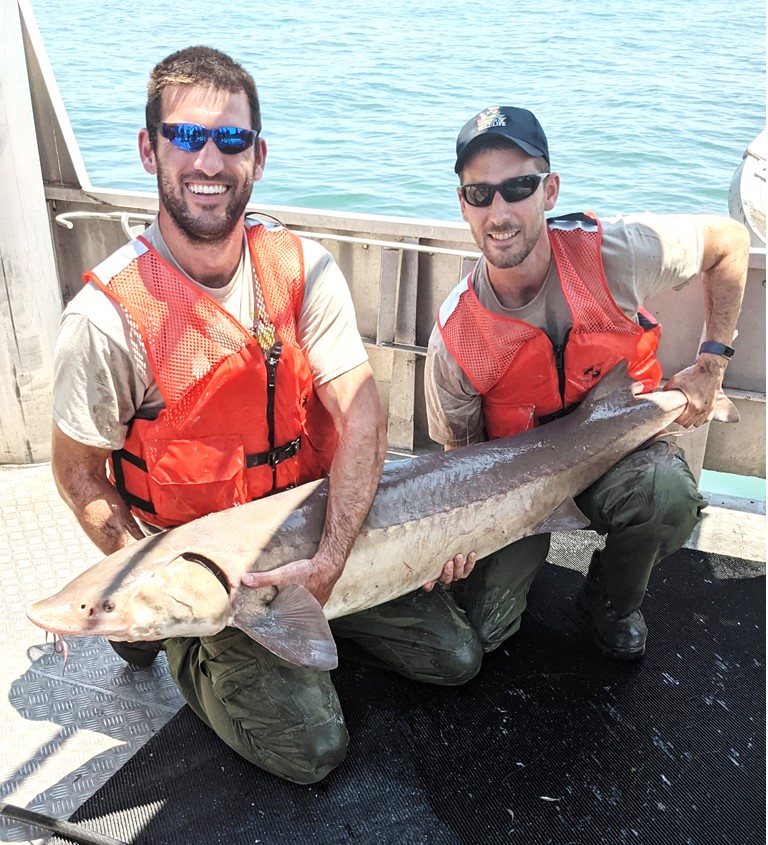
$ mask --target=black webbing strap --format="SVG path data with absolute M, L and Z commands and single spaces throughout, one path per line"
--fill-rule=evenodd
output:
M 147 466 L 144 460 L 122 448 L 113 452 L 113 475 L 116 488 L 124 500 L 129 506 L 138 508 L 146 513 L 156 514 L 156 510 L 152 502 L 136 496 L 127 490 L 122 463 L 127 462 L 146 473 Z M 247 454 L 246 459 L 246 467 L 250 469 L 259 466 L 268 465 L 274 470 L 278 464 L 297 455 L 301 447 L 301 435 L 280 447 L 262 452 Z
M 274 468 L 281 462 L 294 457 L 298 454 L 301 444 L 301 437 L 298 437 L 281 446 L 274 449 L 262 452 L 250 454 L 246 456 L 246 465 L 248 469 L 263 465 L 268 465 Z
M 578 407 L 578 403 L 574 403 L 567 407 L 553 413 L 538 418 L 538 424 L 543 425 L 552 421 L 568 415 L 574 411 Z
M 278 339 L 271 348 L 264 350 L 265 361 L 267 369 L 267 415 L 269 452 L 271 456 L 275 451 L 275 429 L 274 418 L 277 369 L 282 352 L 282 341 Z M 277 483 L 277 476 L 276 471 L 277 463 L 273 457 L 268 463 L 272 470 L 272 491 L 276 491 Z
M 147 472 L 147 466 L 144 460 L 124 449 L 112 452 L 112 465 L 115 487 L 129 507 L 135 507 L 147 513 L 156 514 L 156 509 L 151 501 L 139 498 L 128 491 L 125 484 L 125 478 L 122 463 L 124 461 L 133 465 L 145 473 Z

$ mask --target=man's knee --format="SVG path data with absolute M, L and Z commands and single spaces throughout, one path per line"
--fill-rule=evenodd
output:
M 705 503 L 698 490 L 696 482 L 687 464 L 678 450 L 662 441 L 650 448 L 630 456 L 624 469 L 618 465 L 616 476 L 607 490 L 604 505 L 609 522 L 616 526 L 647 526 L 655 531 L 677 535 L 685 542 L 699 519 L 699 514 Z
M 319 781 L 344 760 L 348 737 L 335 689 L 328 673 L 290 666 L 233 628 L 221 634 L 201 640 L 194 638 L 170 640 L 167 645 L 171 673 L 192 709 L 213 729 L 216 734 L 244 759 L 274 775 L 298 783 L 313 783 Z
M 474 636 L 451 652 L 441 652 L 436 655 L 435 660 L 436 673 L 434 677 L 422 679 L 428 682 L 446 686 L 459 686 L 466 683 L 476 676 L 480 670 L 483 656 L 483 648 L 479 640 Z
M 235 749 L 242 756 L 260 768 L 283 779 L 302 785 L 308 785 L 319 782 L 344 761 L 348 746 L 348 734 L 342 720 L 334 720 L 327 723 L 288 737 L 266 737 L 259 735 L 249 738 L 244 747 Z M 270 743 L 270 739 L 275 739 L 276 743 Z
M 299 751 L 292 776 L 286 778 L 300 784 L 311 784 L 319 782 L 343 762 L 347 755 L 348 741 L 348 735 L 343 723 L 330 723 L 321 729 L 316 729 L 308 734 Z
M 700 511 L 705 504 L 687 465 L 679 458 L 673 461 L 655 463 L 644 484 L 635 488 L 629 510 L 636 511 L 637 522 L 646 523 L 667 534 L 679 534 L 683 543 L 688 537 L 699 519 Z

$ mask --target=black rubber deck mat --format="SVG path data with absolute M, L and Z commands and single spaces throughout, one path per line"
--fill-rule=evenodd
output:
M 320 784 L 306 788 L 285 783 L 244 763 L 185 708 L 71 818 L 134 845 L 253 845 L 447 845 L 513 843 L 524 845 L 763 845 L 765 841 L 765 566 L 684 549 L 663 563 L 654 574 L 644 608 L 651 633 L 646 658 L 636 665 L 607 661 L 592 648 L 572 600 L 582 580 L 581 573 L 556 561 L 589 558 L 580 535 L 567 535 L 535 582 L 521 632 L 488 657 L 479 676 L 464 687 L 445 689 L 416 684 L 372 668 L 344 662 L 334 674 L 352 738 L 346 762 Z

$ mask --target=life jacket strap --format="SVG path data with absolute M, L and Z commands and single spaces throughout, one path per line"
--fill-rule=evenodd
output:
M 272 450 L 257 453 L 253 453 L 246 456 L 246 465 L 248 469 L 266 464 L 274 468 L 281 462 L 294 457 L 298 454 L 301 446 L 301 437 L 299 436 L 285 444 Z
M 125 481 L 123 462 L 129 463 L 143 472 L 148 473 L 146 461 L 123 448 L 112 453 L 112 467 L 115 486 L 125 502 L 131 507 L 135 507 L 148 514 L 156 514 L 156 508 L 150 500 L 145 500 L 135 495 L 128 490 Z M 270 466 L 274 471 L 278 464 L 286 460 L 293 458 L 298 454 L 301 447 L 301 436 L 271 450 L 246 455 L 246 468 L 250 469 L 256 467 L 266 465 Z
M 539 425 L 543 425 L 552 421 L 568 415 L 574 411 L 578 406 L 578 404 L 574 403 L 553 413 L 539 417 L 538 422 Z
M 123 468 L 123 461 L 131 464 L 146 473 L 147 469 L 146 461 L 123 448 L 112 453 L 112 467 L 115 486 L 118 491 L 128 506 L 137 508 L 147 513 L 156 514 L 156 510 L 152 502 L 136 496 L 127 490 Z

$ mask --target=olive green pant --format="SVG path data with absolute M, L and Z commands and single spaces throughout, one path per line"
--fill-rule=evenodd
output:
M 302 784 L 319 781 L 345 758 L 348 738 L 340 705 L 329 673 L 299 668 L 279 659 L 238 630 L 229 628 L 212 637 L 171 639 L 165 643 L 170 672 L 193 711 L 241 756 L 273 774 Z M 479 671 L 483 654 L 497 647 L 518 629 L 532 581 L 546 560 L 550 538 L 547 534 L 527 537 L 478 562 L 472 574 L 450 592 L 438 589 L 428 593 L 420 590 L 393 601 L 330 623 L 343 655 L 345 642 L 364 652 L 366 661 L 395 671 L 411 679 L 434 684 L 455 685 L 465 683 Z M 601 558 L 605 588 L 621 614 L 640 607 L 653 565 L 685 544 L 705 504 L 679 451 L 663 442 L 657 442 L 628 456 L 576 499 L 579 506 L 592 522 L 590 527 L 607 537 Z
M 701 509 L 706 505 L 681 451 L 665 441 L 654 441 L 627 456 L 574 500 L 590 522 L 589 528 L 606 537 L 605 547 L 600 556 L 603 585 L 618 615 L 623 616 L 639 608 L 644 598 L 652 568 L 684 545 L 699 519 Z M 528 592 L 537 572 L 545 564 L 550 542 L 549 533 L 525 538 L 478 562 L 469 578 L 453 585 L 453 597 L 465 611 L 486 652 L 496 648 L 518 629 Z
M 200 638 L 176 638 L 167 640 L 165 646 L 170 672 L 192 710 L 243 758 L 278 776 L 301 784 L 319 781 L 345 758 L 348 739 L 340 704 L 329 673 L 297 667 L 277 657 L 238 630 L 229 627 L 217 635 Z M 413 680 L 450 686 L 465 683 L 479 671 L 483 652 L 474 632 L 447 592 L 438 589 L 428 593 L 420 590 L 383 605 L 331 622 L 334 635 L 354 642 L 367 654 L 367 661 L 389 668 Z

